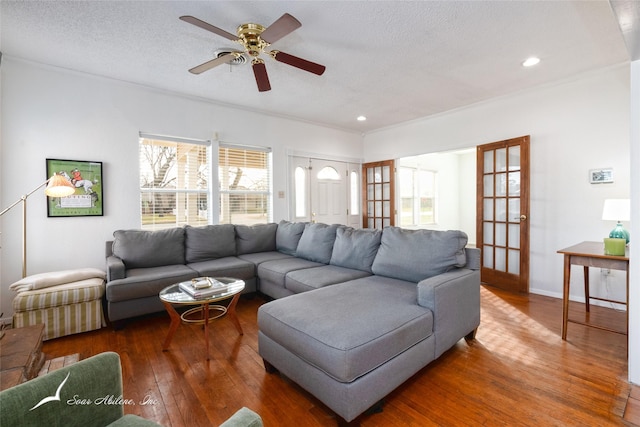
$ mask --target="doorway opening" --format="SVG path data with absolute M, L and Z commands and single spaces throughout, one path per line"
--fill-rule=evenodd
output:
M 425 154 L 400 158 L 396 161 L 397 169 L 397 224 L 402 227 L 411 229 L 462 230 L 469 236 L 469 246 L 475 246 L 476 226 L 476 147 L 451 151 Z

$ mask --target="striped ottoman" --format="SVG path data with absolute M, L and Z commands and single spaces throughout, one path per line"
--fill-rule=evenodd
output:
M 13 301 L 13 328 L 39 324 L 45 324 L 44 340 L 87 331 L 99 329 L 106 325 L 103 313 L 102 297 L 105 291 L 105 285 L 104 272 L 94 269 L 84 269 L 61 272 L 46 273 L 25 278 L 10 287 L 18 293 Z M 33 280 L 37 276 L 39 280 Z M 86 270 L 96 270 L 91 272 Z

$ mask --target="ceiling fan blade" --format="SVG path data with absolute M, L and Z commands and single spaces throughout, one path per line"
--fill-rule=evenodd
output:
M 179 19 L 201 28 L 228 39 L 234 41 L 238 40 L 237 36 L 201 20 L 192 16 L 181 16 Z
M 296 18 L 289 14 L 286 13 L 273 23 L 260 34 L 261 39 L 270 44 L 274 43 L 294 31 L 302 25 Z
M 242 54 L 242 52 L 232 52 L 227 54 L 206 62 L 195 67 L 189 70 L 192 74 L 199 74 L 210 69 L 225 63 L 228 63 L 232 61 L 238 56 Z
M 252 65 L 253 70 L 257 85 L 260 92 L 268 91 L 272 89 L 271 88 L 268 76 L 264 62 L 253 62 Z
M 273 51 L 269 53 L 276 59 L 276 60 L 309 72 L 319 75 L 323 74 L 326 68 L 325 66 L 288 54 L 280 51 Z

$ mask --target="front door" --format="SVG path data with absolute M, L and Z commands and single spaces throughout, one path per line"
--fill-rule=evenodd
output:
M 292 158 L 293 200 L 293 220 L 323 223 L 328 224 L 339 224 L 350 225 L 360 217 L 358 212 L 349 212 L 348 207 L 349 197 L 358 200 L 358 192 L 352 193 L 349 188 L 353 187 L 352 180 L 359 180 L 359 176 L 352 176 L 358 166 L 343 162 L 297 156 Z
M 481 282 L 512 291 L 528 293 L 529 287 L 529 136 L 525 136 L 484 145 L 477 147 L 477 246 L 482 249 Z
M 311 207 L 311 221 L 328 224 L 348 224 L 347 199 L 347 170 L 344 162 L 316 159 L 310 159 Z

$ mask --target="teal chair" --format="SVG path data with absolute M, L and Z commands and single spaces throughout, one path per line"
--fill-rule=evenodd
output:
M 132 414 L 125 415 L 122 384 L 122 374 L 119 354 L 112 352 L 105 352 L 62 368 L 0 392 L 0 426 L 127 426 L 159 426 L 159 424 Z M 257 414 L 246 408 L 242 408 L 223 424 L 224 427 L 261 427 L 263 422 Z

